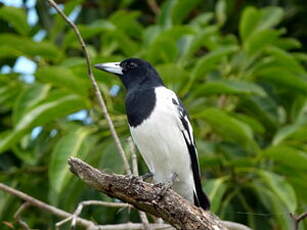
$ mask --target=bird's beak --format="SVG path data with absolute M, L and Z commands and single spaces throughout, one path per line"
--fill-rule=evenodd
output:
M 123 75 L 122 68 L 120 65 L 120 62 L 111 62 L 109 63 L 105 63 L 97 64 L 96 63 L 95 68 L 111 73 L 121 76 Z

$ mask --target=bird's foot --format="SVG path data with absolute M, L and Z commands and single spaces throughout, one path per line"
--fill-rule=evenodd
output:
M 141 180 L 145 181 L 146 180 L 153 177 L 154 174 L 152 172 L 148 172 L 144 174 L 145 175 L 140 176 Z
M 158 195 L 159 195 L 160 198 L 164 197 L 167 191 L 171 188 L 172 188 L 172 187 L 177 179 L 177 174 L 175 173 L 173 173 L 170 179 L 171 180 L 165 183 L 161 183 L 155 184 L 161 188 L 161 189 Z

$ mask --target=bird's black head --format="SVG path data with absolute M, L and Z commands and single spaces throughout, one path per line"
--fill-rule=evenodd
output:
M 114 62 L 108 63 L 96 64 L 95 67 L 104 71 L 112 73 L 120 77 L 121 80 L 125 86 L 128 90 L 140 88 L 153 87 L 159 86 L 163 85 L 162 81 L 159 76 L 157 72 L 151 65 L 151 64 L 141 59 L 135 58 L 130 58 L 120 62 Z

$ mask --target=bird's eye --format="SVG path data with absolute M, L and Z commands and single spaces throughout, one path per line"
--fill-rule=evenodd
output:
M 133 69 L 137 67 L 137 64 L 133 62 L 129 63 L 128 67 L 129 69 Z

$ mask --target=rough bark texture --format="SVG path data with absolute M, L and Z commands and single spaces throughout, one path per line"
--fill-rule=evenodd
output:
M 112 197 L 114 197 L 131 204 L 136 208 L 161 218 L 165 221 L 172 225 L 177 229 L 192 230 L 196 229 L 209 230 L 227 230 L 220 219 L 208 211 L 205 211 L 193 205 L 184 199 L 172 190 L 170 189 L 164 191 L 163 186 L 150 184 L 142 181 L 139 177 L 125 175 L 107 174 L 99 170 L 92 167 L 81 160 L 76 158 L 70 158 L 69 161 L 71 171 L 87 184 L 92 187 Z

